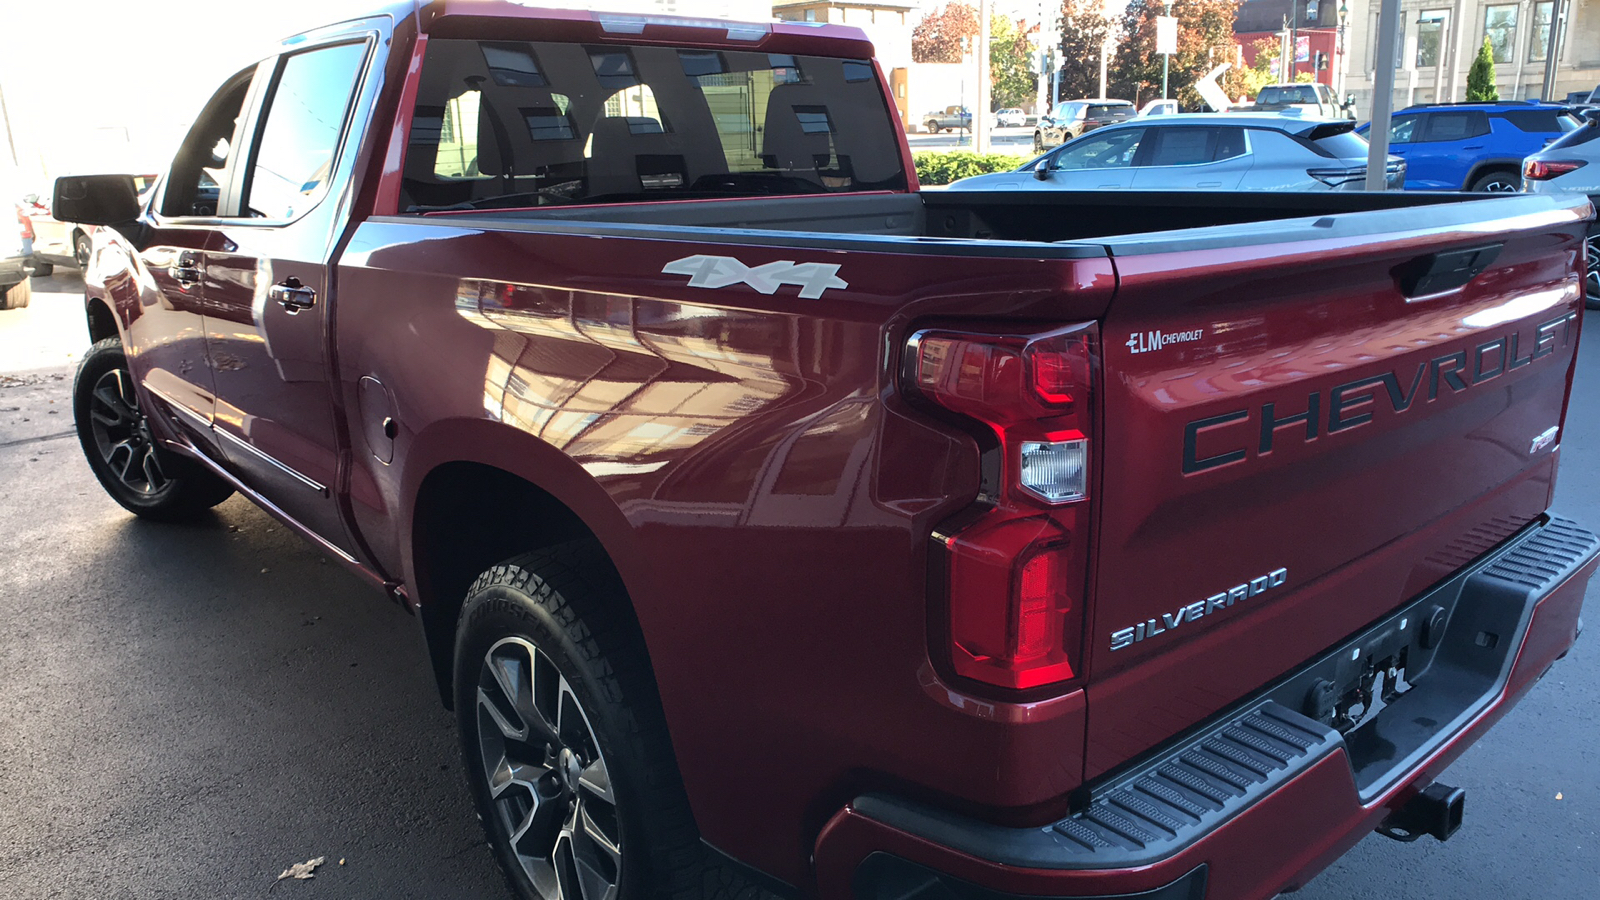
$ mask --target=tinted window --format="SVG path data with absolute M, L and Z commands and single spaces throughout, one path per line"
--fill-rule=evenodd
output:
M 1434 112 L 1429 114 L 1427 132 L 1424 139 L 1429 142 L 1445 142 L 1462 140 L 1490 133 L 1487 114 L 1479 110 L 1465 110 L 1460 111 Z
M 456 206 L 519 207 L 564 203 L 901 189 L 907 185 L 893 117 L 868 62 L 741 51 L 680 50 L 661 46 L 588 46 L 549 42 L 494 42 L 436 39 L 428 42 L 405 165 L 403 209 L 418 211 Z
M 1280 86 L 1263 88 L 1258 96 L 1257 103 L 1261 105 L 1286 104 L 1316 104 L 1318 101 L 1315 88 L 1309 85 L 1302 86 Z
M 1132 118 L 1136 115 L 1136 110 L 1130 105 L 1100 104 L 1089 104 L 1087 108 L 1086 116 L 1090 118 L 1103 119 L 1114 119 L 1118 120 Z
M 1369 151 L 1368 141 L 1361 135 L 1351 130 L 1313 140 L 1313 145 L 1333 157 L 1342 159 L 1359 158 L 1367 158 Z
M 1392 119 L 1389 139 L 1391 144 L 1410 143 L 1421 139 L 1420 126 L 1423 120 L 1420 116 L 1414 115 L 1410 116 L 1400 116 Z
M 1219 129 L 1191 127 L 1154 128 L 1147 143 L 1150 148 L 1140 165 L 1157 166 L 1191 165 L 1211 162 L 1216 151 Z
M 1576 119 L 1562 110 L 1551 108 L 1538 108 L 1519 110 L 1507 110 L 1497 115 L 1508 121 L 1521 131 L 1536 133 L 1562 133 L 1576 129 L 1579 124 Z
M 1107 131 L 1096 130 L 1063 148 L 1052 161 L 1051 168 L 1062 170 L 1094 169 L 1127 167 L 1131 165 L 1146 129 L 1134 127 Z
M 1591 121 L 1586 124 L 1581 124 L 1574 130 L 1550 143 L 1546 150 L 1571 147 L 1585 144 L 1600 138 L 1600 122 Z
M 288 220 L 304 214 L 326 194 L 353 89 L 368 49 L 363 42 L 313 50 L 286 57 L 280 65 L 280 74 L 268 102 L 266 118 L 246 189 L 245 211 L 249 216 Z

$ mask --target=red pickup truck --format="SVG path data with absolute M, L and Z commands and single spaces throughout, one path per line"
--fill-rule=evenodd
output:
M 415 613 L 445 702 L 455 708 L 471 793 L 514 893 L 539 898 L 798 896 L 869 900 L 1015 897 L 1266 898 L 1304 883 L 1368 832 L 1447 838 L 1461 821 L 1462 794 L 1436 779 L 1572 645 L 1600 538 L 1548 512 L 1578 339 L 1588 199 L 1414 194 L 920 193 L 884 78 L 859 30 L 799 23 L 742 24 L 442 0 L 295 36 L 222 86 L 143 205 L 127 175 L 63 178 L 54 194 L 58 219 L 103 225 L 85 281 L 92 348 L 73 390 L 87 460 L 113 498 L 141 517 L 178 519 L 241 492 Z

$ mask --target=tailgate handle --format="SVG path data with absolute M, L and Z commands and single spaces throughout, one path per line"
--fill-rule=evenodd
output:
M 1393 271 L 1399 289 L 1410 300 L 1442 294 L 1465 286 L 1492 264 L 1503 247 L 1503 243 L 1496 243 L 1461 250 L 1437 253 L 1419 257 L 1397 266 Z

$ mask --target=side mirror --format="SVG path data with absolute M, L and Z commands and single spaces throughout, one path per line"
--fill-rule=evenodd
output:
M 1033 174 L 1036 179 L 1041 181 L 1045 181 L 1049 180 L 1051 169 L 1050 167 L 1053 160 L 1049 159 L 1043 159 L 1033 168 Z
M 90 225 L 109 226 L 130 222 L 138 218 L 141 209 L 134 177 L 130 175 L 63 176 L 56 181 L 51 210 L 52 216 L 59 221 Z

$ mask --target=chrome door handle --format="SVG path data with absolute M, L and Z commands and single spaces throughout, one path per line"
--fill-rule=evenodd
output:
M 302 285 L 298 278 L 290 277 L 269 288 L 269 299 L 278 303 L 292 315 L 302 310 L 311 308 L 315 305 L 316 295 L 313 289 Z
M 185 251 L 179 254 L 178 260 L 168 268 L 168 273 L 175 281 L 185 285 L 195 284 L 201 280 L 202 275 L 197 254 Z

